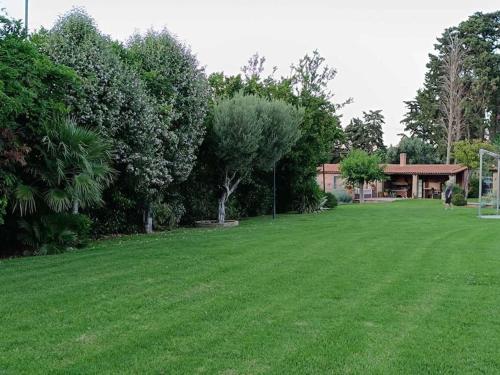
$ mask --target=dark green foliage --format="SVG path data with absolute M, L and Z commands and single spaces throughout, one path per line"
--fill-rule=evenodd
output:
M 403 136 L 398 145 L 389 147 L 386 152 L 386 163 L 392 163 L 399 164 L 400 160 L 400 153 L 406 153 L 407 157 L 407 164 L 435 164 L 441 162 L 436 147 L 420 138 Z
M 171 230 L 177 226 L 181 220 L 185 213 L 185 208 L 182 202 L 182 197 L 179 195 L 174 195 L 165 200 L 169 203 L 163 203 L 163 202 L 155 204 L 153 208 L 154 225 L 155 229 L 166 229 Z
M 41 30 L 26 40 L 22 24 L 0 16 L 0 234 L 14 246 L 20 216 L 24 218 L 24 241 L 32 243 L 32 250 L 38 254 L 58 252 L 78 244 L 71 228 L 64 229 L 61 222 L 55 222 L 54 213 L 85 211 L 92 219 L 93 235 L 137 232 L 154 213 L 153 225 L 157 228 L 173 228 L 185 214 L 185 221 L 213 216 L 217 208 L 216 200 L 225 188 L 227 197 L 241 184 L 236 194 L 228 203 L 228 217 L 268 214 L 272 205 L 272 168 L 277 168 L 278 203 L 281 210 L 316 211 L 322 203 L 322 197 L 315 180 L 317 164 L 329 160 L 342 138 L 342 132 L 328 86 L 336 73 L 317 52 L 307 55 L 292 67 L 289 77 L 262 77 L 264 60 L 255 54 L 242 70 L 243 74 L 231 77 L 216 73 L 210 77 L 211 93 L 203 69 L 190 49 L 165 30 L 134 36 L 124 45 L 101 33 L 93 20 L 83 9 L 73 9 L 59 19 L 51 30 Z M 222 133 L 216 110 L 205 120 L 208 108 L 223 100 L 237 100 L 240 94 L 254 98 L 255 131 L 241 138 L 241 106 L 237 105 L 230 111 L 231 125 Z M 241 140 L 252 143 L 249 148 L 242 147 Z M 207 126 L 209 133 L 200 149 Z M 186 181 L 195 166 L 193 178 Z M 238 176 L 229 186 L 235 171 Z
M 408 111 L 401 122 L 405 126 L 404 130 L 410 133 L 411 137 L 417 138 L 434 146 L 437 150 L 440 157 L 444 160 L 445 146 L 445 137 L 444 128 L 439 121 L 439 103 L 436 99 L 435 94 L 430 93 L 431 88 L 418 90 L 414 100 L 405 102 Z
M 137 233 L 142 231 L 143 223 L 143 218 L 138 214 L 142 208 L 135 199 L 131 199 L 128 194 L 123 194 L 121 189 L 108 189 L 105 193 L 103 198 L 106 203 L 104 206 L 92 210 L 88 213 L 93 222 L 92 233 L 95 237 L 111 234 Z
M 451 201 L 454 206 L 464 206 L 467 204 L 467 200 L 465 198 L 463 193 L 454 193 L 452 196 L 452 197 Z
M 315 185 L 317 165 L 330 160 L 332 152 L 342 138 L 342 132 L 336 112 L 337 105 L 333 104 L 327 86 L 335 75 L 336 71 L 325 65 L 324 59 L 315 51 L 312 56 L 306 56 L 294 67 L 290 76 L 276 79 L 273 75 L 262 77 L 264 59 L 255 54 L 243 69 L 243 75 L 226 76 L 222 73 L 213 73 L 208 79 L 215 98 L 230 98 L 240 92 L 274 100 L 279 99 L 294 106 L 300 106 L 304 111 L 303 120 L 300 124 L 300 137 L 292 148 L 277 165 L 277 202 L 279 211 L 304 210 L 306 206 L 317 207 L 320 202 Z M 216 180 L 214 189 L 202 185 L 201 181 L 210 181 L 208 176 L 217 172 L 218 164 L 212 156 L 216 151 L 210 135 L 212 118 L 210 114 L 207 118 L 208 135 L 201 147 L 198 162 L 192 175 L 183 187 L 188 221 L 212 217 L 217 204 L 212 195 L 219 195 L 220 191 L 216 186 L 221 183 Z M 271 202 L 272 172 L 255 171 L 242 180 L 235 196 L 229 205 L 238 208 L 232 212 L 248 215 L 271 212 Z M 277 137 L 278 141 L 287 137 Z M 272 132 L 274 126 L 267 129 Z M 264 137 L 269 140 L 269 136 Z
M 10 197 L 14 188 L 27 170 L 28 158 L 33 146 L 39 144 L 43 135 L 40 131 L 43 124 L 52 121 L 53 116 L 64 116 L 69 111 L 64 99 L 66 91 L 75 91 L 78 87 L 77 78 L 73 71 L 63 66 L 54 64 L 45 56 L 39 53 L 37 49 L 30 41 L 26 40 L 20 23 L 12 21 L 0 14 L 0 196 Z
M 309 179 L 304 181 L 304 183 L 297 187 L 297 197 L 294 203 L 294 205 L 299 213 L 310 213 L 315 212 L 321 209 L 324 202 L 324 193 L 320 189 L 318 185 L 314 180 Z
M 350 123 L 346 126 L 345 131 L 346 146 L 349 150 L 356 149 L 361 149 L 371 154 L 373 153 L 380 152 L 385 150 L 385 146 L 383 142 L 383 132 L 382 127 L 385 122 L 385 120 L 381 110 L 371 111 L 363 112 L 363 119 L 353 118 Z
M 292 66 L 291 81 L 296 89 L 296 96 L 293 100 L 305 110 L 304 119 L 300 127 L 301 136 L 295 145 L 278 166 L 278 190 L 280 198 L 279 203 L 280 209 L 284 211 L 292 209 L 301 212 L 309 211 L 311 207 L 315 207 L 318 200 L 317 190 L 313 187 L 316 182 L 316 169 L 319 164 L 329 161 L 335 144 L 342 136 L 339 118 L 336 113 L 337 106 L 331 102 L 332 95 L 328 88 L 328 86 L 336 75 L 336 70 L 326 65 L 325 60 L 316 50 L 312 55 L 306 55 L 297 64 Z
M 33 158 L 30 163 L 29 173 L 16 187 L 14 193 L 14 208 L 19 210 L 20 214 L 34 213 L 41 204 L 55 212 L 68 211 L 72 208 L 77 213 L 79 206 L 83 208 L 102 204 L 102 192 L 111 181 L 114 171 L 110 168 L 111 154 L 110 146 L 100 135 L 93 131 L 79 127 L 71 121 L 64 119 L 54 119 L 52 123 L 44 124 L 39 131 L 42 138 L 40 144 L 35 146 L 32 154 Z
M 213 115 L 213 123 L 210 129 L 213 136 L 213 151 L 219 167 L 220 185 L 222 189 L 219 200 L 219 206 L 218 221 L 223 223 L 225 215 L 225 204 L 241 182 L 250 176 L 253 171 L 268 171 L 273 168 L 283 155 L 293 146 L 299 135 L 299 125 L 302 119 L 302 111 L 298 110 L 291 105 L 279 100 L 269 100 L 253 95 L 245 95 L 238 93 L 234 97 L 222 100 L 214 106 Z
M 479 180 L 477 176 L 471 176 L 469 182 L 469 187 L 468 198 L 478 198 L 479 196 Z
M 326 199 L 325 206 L 325 207 L 330 208 L 335 208 L 338 204 L 337 198 L 336 197 L 333 193 L 327 192 L 325 193 L 324 194 Z
M 340 164 L 342 176 L 348 184 L 355 185 L 361 185 L 366 182 L 372 182 L 376 180 L 380 180 L 384 178 L 383 169 L 380 165 L 380 159 L 375 155 L 370 155 L 366 152 L 362 150 L 355 150 L 350 151 Z
M 430 55 L 426 73 L 424 87 L 418 91 L 414 100 L 405 102 L 409 110 L 402 122 L 405 126 L 405 131 L 409 131 L 412 136 L 416 136 L 437 147 L 441 157 L 446 153 L 446 134 L 442 125 L 442 116 L 439 110 L 443 103 L 441 99 L 442 93 L 440 89 L 444 57 L 449 46 L 451 34 L 459 39 L 465 54 L 462 64 L 463 68 L 460 76 L 466 90 L 465 98 L 462 103 L 464 129 L 461 129 L 460 139 L 493 139 L 500 131 L 500 57 L 498 50 L 500 38 L 500 11 L 489 13 L 476 13 L 458 25 L 446 29 L 438 39 L 435 45 L 435 53 Z M 484 115 L 489 112 L 489 116 Z
M 460 194 L 464 195 L 464 190 L 461 186 L 457 184 L 453 184 L 452 189 L 452 193 L 455 194 Z
M 0 196 L 0 227 L 3 223 L 4 225 L 4 217 L 6 213 L 7 201 L 7 197 L 5 196 Z
M 28 219 L 19 220 L 19 239 L 22 244 L 26 246 L 25 254 L 44 255 L 61 253 L 70 249 L 84 246 L 88 242 L 92 222 L 87 216 L 80 214 L 50 214 Z

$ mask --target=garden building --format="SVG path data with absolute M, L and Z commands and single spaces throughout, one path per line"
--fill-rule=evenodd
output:
M 407 164 L 406 159 L 406 154 L 401 153 L 399 164 L 384 164 L 384 172 L 386 177 L 384 181 L 378 181 L 365 185 L 363 191 L 365 198 L 440 198 L 445 186 L 446 181 L 450 181 L 463 187 L 464 181 L 464 177 L 467 167 L 459 164 Z M 353 195 L 353 198 L 359 198 L 359 189 L 353 189 L 345 184 L 341 176 L 340 168 L 340 164 L 324 164 L 317 168 L 317 181 L 320 187 L 323 191 L 335 193 L 336 192 L 345 191 Z

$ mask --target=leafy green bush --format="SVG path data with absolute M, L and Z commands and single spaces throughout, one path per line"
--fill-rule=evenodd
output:
M 0 224 L 1 226 L 4 222 L 4 217 L 6 213 L 7 199 L 4 195 L 3 197 L 0 197 Z
M 166 229 L 170 230 L 176 227 L 179 223 L 182 217 L 186 211 L 179 197 L 173 197 L 167 202 L 159 203 L 154 206 L 154 225 L 155 229 Z
M 315 212 L 321 209 L 325 202 L 323 198 L 324 194 L 320 189 L 318 185 L 315 180 L 309 180 L 304 182 L 304 184 L 297 189 L 297 198 L 294 205 L 299 213 L 308 213 Z
M 453 195 L 457 194 L 461 194 L 464 195 L 464 189 L 463 189 L 457 184 L 453 184 L 452 189 L 452 193 Z
M 471 177 L 469 181 L 469 187 L 468 198 L 478 198 L 479 194 L 479 179 L 475 176 L 473 177 Z
M 467 203 L 463 193 L 457 193 L 452 195 L 452 199 L 451 201 L 453 205 L 458 206 L 465 206 Z
M 352 196 L 346 192 L 344 191 L 338 191 L 340 192 L 335 192 L 334 195 L 335 195 L 338 202 L 341 203 L 345 204 L 352 203 Z
M 81 214 L 65 214 L 52 214 L 46 215 L 30 220 L 19 220 L 19 227 L 20 231 L 18 236 L 20 241 L 27 247 L 24 254 L 42 255 L 62 253 L 71 249 L 85 246 L 88 241 L 92 223 L 90 219 L 86 216 Z
M 326 192 L 325 195 L 326 200 L 325 205 L 325 207 L 330 208 L 335 208 L 338 204 L 337 199 L 334 194 L 330 193 L 331 192 Z

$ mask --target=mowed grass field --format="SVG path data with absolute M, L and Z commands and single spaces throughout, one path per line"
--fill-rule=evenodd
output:
M 306 215 L 282 215 L 274 222 L 268 217 L 244 220 L 240 227 L 221 230 L 180 229 L 172 232 L 99 241 L 83 251 L 54 256 L 0 261 L 0 374 L 44 373 L 271 374 L 321 374 L 325 373 L 372 374 L 500 373 L 500 221 L 476 219 L 476 210 L 465 208 L 444 211 L 439 201 L 401 201 L 396 203 L 341 206 L 326 213 Z

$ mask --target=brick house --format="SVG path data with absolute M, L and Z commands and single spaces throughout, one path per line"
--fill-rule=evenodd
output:
M 405 198 L 439 198 L 444 189 L 445 183 L 449 180 L 463 187 L 464 181 L 464 175 L 468 168 L 459 164 L 406 164 L 406 154 L 400 154 L 400 155 L 400 164 L 385 164 L 384 171 L 386 177 L 386 181 L 377 181 L 373 183 L 365 185 L 363 192 L 366 198 L 394 197 Z M 317 181 L 321 189 L 328 192 L 345 191 L 352 194 L 356 197 L 359 193 L 358 189 L 354 189 L 345 185 L 340 173 L 340 164 L 323 164 L 317 168 Z

